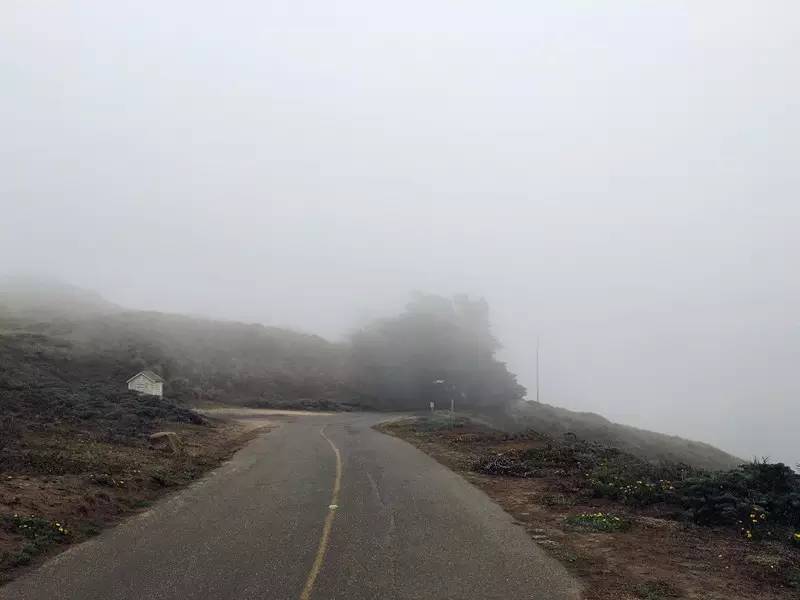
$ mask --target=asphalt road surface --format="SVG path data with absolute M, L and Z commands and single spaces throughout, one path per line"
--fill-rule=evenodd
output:
M 277 600 L 506 599 L 559 600 L 576 598 L 578 586 L 558 563 L 547 557 L 513 520 L 478 489 L 405 442 L 377 432 L 370 427 L 386 416 L 367 414 L 273 416 L 279 427 L 255 439 L 229 462 L 195 485 L 156 504 L 152 509 L 52 559 L 37 570 L 0 589 L 1 600 Z

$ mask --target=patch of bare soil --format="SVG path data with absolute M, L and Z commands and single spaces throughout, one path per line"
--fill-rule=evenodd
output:
M 87 539 L 131 514 L 145 509 L 158 498 L 195 480 L 227 459 L 260 431 L 240 424 L 218 422 L 213 424 L 164 423 L 164 429 L 177 433 L 180 448 L 176 453 L 168 444 L 133 438 L 112 443 L 88 432 L 81 433 L 67 427 L 46 432 L 26 431 L 20 443 L 31 459 L 17 468 L 0 472 L 0 585 L 74 543 Z
M 800 589 L 792 587 L 793 579 L 800 571 L 800 552 L 780 542 L 749 542 L 729 529 L 702 527 L 678 520 L 658 507 L 637 508 L 604 498 L 595 498 L 585 492 L 579 477 L 553 468 L 522 477 L 479 473 L 472 468 L 481 458 L 541 447 L 545 442 L 534 434 L 525 439 L 512 439 L 475 423 L 463 422 L 456 428 L 431 428 L 412 419 L 379 425 L 379 430 L 403 439 L 419 448 L 482 489 L 514 518 L 544 550 L 561 562 L 584 583 L 584 600 L 659 600 L 673 598 L 704 600 L 774 600 L 800 597 Z M 608 529 L 574 526 L 575 520 L 610 525 Z

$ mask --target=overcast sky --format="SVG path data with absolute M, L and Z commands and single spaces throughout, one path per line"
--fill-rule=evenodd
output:
M 486 296 L 509 366 L 532 391 L 535 378 L 535 337 L 542 336 L 542 400 L 598 413 L 625 423 L 709 441 L 741 456 L 766 455 L 794 463 L 800 461 L 797 427 L 800 420 L 800 7 L 796 0 L 736 1 L 374 1 L 204 2 L 3 0 L 0 20 L 0 271 L 33 271 L 91 288 L 124 305 L 288 325 L 336 338 L 366 319 L 401 308 L 411 290 Z

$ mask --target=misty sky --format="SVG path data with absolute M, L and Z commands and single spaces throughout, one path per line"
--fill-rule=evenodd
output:
M 509 366 L 534 393 L 536 335 L 542 339 L 542 400 L 571 408 L 595 411 L 625 423 L 709 441 L 744 457 L 764 455 L 794 463 L 800 461 L 800 198 L 800 5 L 795 0 L 628 2 L 446 1 L 134 2 L 4 0 L 0 13 L 0 270 L 50 275 L 93 289 L 124 305 L 270 323 L 340 337 L 360 322 L 401 308 L 411 290 L 486 296 Z

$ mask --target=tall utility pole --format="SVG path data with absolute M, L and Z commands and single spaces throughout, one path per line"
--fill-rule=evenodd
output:
M 540 338 L 541 337 L 537 336 L 536 351 L 536 403 L 540 402 Z

